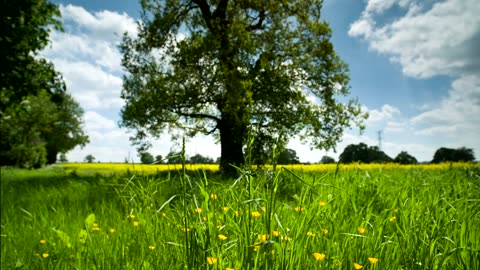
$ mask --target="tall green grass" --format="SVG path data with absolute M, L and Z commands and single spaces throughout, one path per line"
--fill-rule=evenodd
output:
M 226 180 L 218 176 L 201 173 L 173 172 L 159 176 L 112 176 L 68 174 L 57 168 L 35 171 L 2 169 L 1 198 L 1 269 L 247 269 L 354 269 L 354 263 L 363 269 L 480 269 L 480 171 L 478 167 L 440 171 L 408 170 L 347 171 L 320 173 L 295 173 L 279 167 L 274 171 L 242 171 L 239 178 Z

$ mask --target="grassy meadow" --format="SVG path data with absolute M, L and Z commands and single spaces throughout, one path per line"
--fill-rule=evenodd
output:
M 480 269 L 480 166 L 473 164 L 457 163 L 434 165 L 402 166 L 393 164 L 307 165 L 267 167 L 262 170 L 244 170 L 238 179 L 223 179 L 214 165 L 175 167 L 163 165 L 87 164 L 68 164 L 36 170 L 1 168 L 1 269 L 476 269 Z

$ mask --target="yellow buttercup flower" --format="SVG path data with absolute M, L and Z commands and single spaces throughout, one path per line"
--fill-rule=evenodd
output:
M 378 260 L 377 258 L 369 257 L 368 259 L 371 264 L 375 264 L 379 261 Z
M 360 234 L 365 234 L 366 233 L 366 229 L 362 227 L 360 227 L 359 226 L 358 231 Z
M 130 214 L 129 216 L 132 220 L 133 219 L 136 217 L 134 214 Z
M 299 213 L 303 212 L 304 208 L 302 207 L 295 207 L 294 210 L 295 211 L 298 213 Z
M 93 226 L 92 231 L 100 231 L 100 228 L 96 227 L 94 227 Z
M 44 245 L 45 243 L 46 245 L 46 240 L 42 239 L 41 241 L 40 239 L 40 244 Z
M 275 230 L 274 232 L 273 230 L 273 234 L 276 238 L 277 237 L 280 235 L 280 232 Z
M 394 222 L 396 219 L 396 217 L 394 216 L 389 219 L 390 222 Z
M 115 233 L 116 231 L 116 229 L 114 228 L 110 228 L 109 232 L 110 230 L 110 233 Z
M 315 252 L 314 254 L 313 252 L 313 255 L 317 261 L 321 261 L 324 260 L 324 259 L 326 255 L 324 254 Z
M 271 237 L 267 234 L 258 234 L 257 237 L 258 239 L 264 242 L 270 238 Z
M 155 246 L 149 246 L 150 251 L 151 250 L 154 250 L 155 248 Z
M 196 208 L 194 211 L 197 213 L 202 213 L 202 209 L 200 208 Z
M 209 219 L 205 216 L 202 217 L 203 221 L 207 221 Z
M 207 262 L 209 265 L 213 265 L 217 263 L 218 259 L 214 257 L 207 257 Z
M 165 217 L 167 216 L 167 213 L 166 212 L 162 212 L 162 216 Z
M 252 217 L 257 218 L 261 216 L 261 214 L 257 211 L 255 211 L 251 213 Z
M 230 268 L 228 267 L 224 270 L 236 270 L 234 268 Z
M 238 216 L 240 215 L 240 213 L 237 209 L 235 212 L 234 210 L 235 215 Z
M 363 266 L 357 263 L 353 263 L 354 268 L 357 270 L 359 270 L 363 268 Z
M 47 253 L 43 253 L 42 256 L 44 258 L 48 258 L 49 256 L 49 254 Z
M 91 224 L 94 226 L 92 227 L 98 227 L 98 224 L 96 223 Z
M 307 236 L 314 237 L 316 234 L 310 231 L 308 231 L 307 234 Z
M 325 235 L 328 234 L 329 230 L 327 229 L 321 229 L 321 230 Z
M 229 210 L 229 207 L 225 206 L 224 208 L 223 206 L 223 211 L 226 212 Z
M 216 194 L 211 194 L 210 197 L 212 200 L 217 200 L 218 199 L 218 195 Z
M 138 227 L 139 226 L 139 222 L 138 221 L 134 221 L 133 224 L 134 227 Z
M 192 230 L 189 228 L 183 228 L 185 227 L 181 228 L 181 230 L 184 232 L 188 232 Z
M 227 239 L 227 236 L 223 235 L 224 234 L 220 234 L 219 233 L 218 238 L 223 241 Z
M 326 202 L 324 201 L 320 201 L 320 203 L 319 203 L 321 207 L 322 207 L 326 206 Z

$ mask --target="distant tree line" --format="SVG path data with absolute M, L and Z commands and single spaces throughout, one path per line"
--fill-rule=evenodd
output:
M 354 162 L 371 163 L 384 163 L 391 162 L 401 164 L 418 164 L 417 159 L 405 151 L 402 151 L 393 159 L 384 152 L 380 150 L 377 146 L 368 146 L 362 142 L 358 144 L 351 144 L 346 147 L 339 158 L 339 162 L 345 164 Z M 468 162 L 472 162 L 476 160 L 472 149 L 464 147 L 453 149 L 441 147 L 435 153 L 431 163 L 452 162 L 457 162 L 461 161 Z M 182 158 L 180 153 L 170 151 L 164 159 L 161 155 L 154 156 L 147 152 L 139 152 L 140 161 L 144 164 L 182 164 Z M 299 164 L 300 161 L 295 150 L 287 148 L 276 155 L 276 164 L 280 165 L 295 164 Z M 196 154 L 184 160 L 186 164 L 219 164 L 220 160 L 218 157 L 215 161 L 213 158 L 204 156 L 200 154 Z M 263 151 L 261 156 L 254 156 L 253 160 L 256 165 L 272 164 L 272 157 Z M 329 164 L 336 163 L 335 158 L 328 156 L 323 156 L 319 163 L 324 164 Z M 89 163 L 95 162 L 95 158 L 91 155 L 87 155 L 84 160 Z M 63 154 L 60 161 L 66 162 L 66 158 Z

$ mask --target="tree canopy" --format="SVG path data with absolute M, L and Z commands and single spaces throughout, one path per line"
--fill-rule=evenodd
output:
M 394 162 L 401 164 L 415 164 L 418 162 L 416 158 L 412 156 L 405 151 L 402 151 L 395 157 Z
M 468 162 L 472 162 L 476 159 L 475 158 L 473 150 L 465 147 L 463 147 L 456 149 L 442 147 L 438 149 L 437 149 L 434 155 L 432 162 L 432 163 L 449 162 L 447 161 L 456 162 L 461 161 Z
M 21 0 L 19 1 L 6 1 L 2 7 L 2 14 L 0 21 L 2 32 L 0 39 L 0 57 L 2 65 L 0 65 L 0 123 L 1 129 L 0 156 L 0 165 L 14 165 L 22 167 L 39 167 L 47 163 L 55 163 L 59 153 L 65 153 L 78 145 L 83 146 L 89 141 L 82 129 L 82 121 L 83 111 L 80 107 L 66 91 L 65 84 L 60 73 L 55 70 L 53 64 L 38 56 L 38 52 L 48 44 L 49 30 L 54 29 L 61 30 L 60 14 L 56 5 L 45 0 Z
M 147 152 L 142 152 L 140 153 L 139 154 L 141 163 L 144 164 L 153 164 L 155 160 L 152 154 L 151 154 Z
M 244 162 L 244 151 L 249 130 L 255 127 L 262 136 L 275 138 L 281 132 L 287 139 L 297 134 L 304 141 L 317 148 L 334 148 L 345 128 L 355 123 L 361 128 L 364 117 L 356 100 L 346 100 L 349 90 L 348 67 L 335 52 L 330 40 L 332 33 L 328 23 L 321 19 L 322 0 L 261 1 L 249 0 L 242 1 L 224 0 L 168 0 L 162 1 L 142 0 L 142 20 L 137 38 L 125 34 L 120 48 L 123 55 L 122 65 L 126 71 L 123 82 L 122 98 L 127 102 L 122 110 L 122 126 L 136 130 L 133 142 L 148 147 L 145 141 L 148 135 L 159 136 L 167 129 L 177 135 L 179 129 L 190 137 L 199 133 L 215 135 L 221 146 L 221 167 L 225 172 L 234 170 L 229 164 L 239 165 Z
M 346 147 L 342 153 L 339 158 L 341 163 L 348 163 L 357 162 L 370 163 L 374 162 L 376 163 L 391 162 L 394 160 L 382 151 L 376 146 L 372 146 L 368 147 L 367 145 L 363 143 L 357 144 L 351 144 Z

